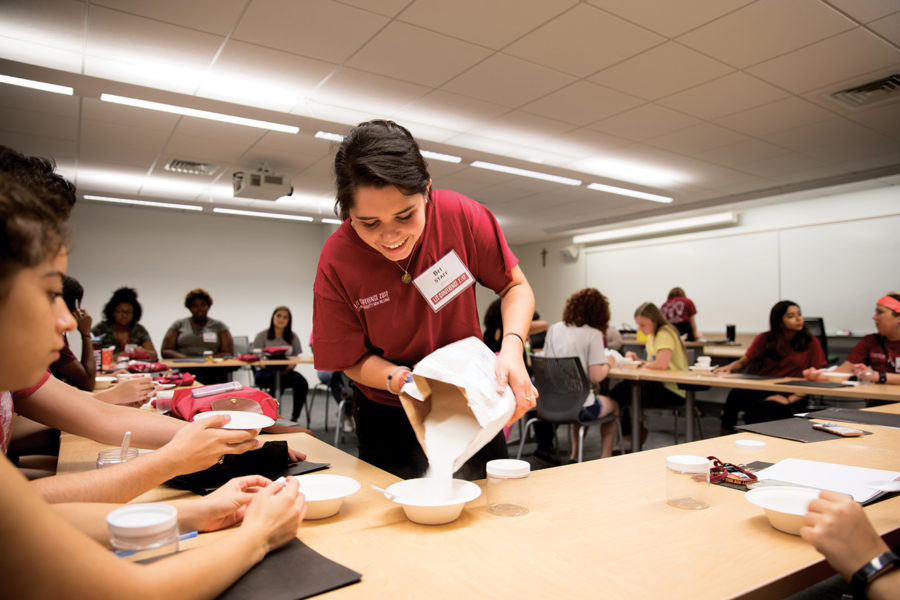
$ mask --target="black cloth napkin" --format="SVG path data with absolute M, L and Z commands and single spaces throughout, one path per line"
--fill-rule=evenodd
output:
M 900 428 L 900 415 L 885 413 L 874 411 L 862 411 L 857 409 L 843 408 L 827 408 L 827 409 L 806 413 L 807 418 L 822 419 L 893 427 Z
M 296 538 L 284 546 L 270 553 L 222 594 L 219 598 L 223 600 L 296 600 L 307 598 L 361 581 L 362 574 L 352 570 L 321 555 Z
M 805 419 L 792 417 L 787 419 L 737 426 L 736 429 L 802 442 L 816 442 L 841 438 L 837 435 L 812 428 L 812 423 Z M 872 432 L 863 432 L 868 436 Z

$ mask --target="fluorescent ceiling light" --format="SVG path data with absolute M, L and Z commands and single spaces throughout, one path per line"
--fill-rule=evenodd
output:
M 421 150 L 421 154 L 426 158 L 429 158 L 435 160 L 452 163 L 459 163 L 463 160 L 461 157 L 457 156 L 434 152 L 426 150 Z
M 253 119 L 177 106 L 103 93 L 100 98 L 103 101 L 164 112 L 235 124 L 252 127 L 295 134 L 299 132 L 299 127 Z
M 606 242 L 628 238 L 649 237 L 672 233 L 726 226 L 737 223 L 737 215 L 733 212 L 728 212 L 698 217 L 669 221 L 586 234 L 577 235 L 573 237 L 573 243 L 580 244 L 598 242 Z
M 580 180 L 553 175 L 529 170 L 512 167 L 481 161 L 475 161 L 470 165 L 473 167 L 496 171 L 558 183 L 573 186 L 578 186 L 583 182 Z
M 251 211 L 223 208 L 214 208 L 213 212 L 218 213 L 236 215 L 257 217 L 277 219 L 303 221 L 309 222 L 314 221 L 312 217 L 296 215 L 292 215 Z
M 167 208 L 183 210 L 199 211 L 203 210 L 202 206 L 179 204 L 162 202 L 144 201 L 140 200 L 119 198 L 90 195 L 84 195 L 84 199 L 89 200 L 133 205 L 146 206 L 156 208 Z
M 343 221 L 339 219 L 327 218 L 322 218 L 321 221 L 323 223 L 340 225 L 344 222 Z
M 323 131 L 318 131 L 314 137 L 321 139 L 338 142 L 342 142 L 344 138 L 342 135 Z
M 674 198 L 651 194 L 639 191 L 596 183 L 593 183 L 587 186 L 590 190 L 602 191 L 614 194 L 633 197 L 663 203 L 671 203 Z
M 65 86 L 47 83 L 33 80 L 25 79 L 4 75 L 0 75 L 0 83 L 4 83 L 17 86 L 55 93 L 65 95 L 73 95 L 73 88 Z

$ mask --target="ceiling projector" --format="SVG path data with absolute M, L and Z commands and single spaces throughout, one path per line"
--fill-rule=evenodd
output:
M 233 195 L 237 198 L 248 198 L 274 201 L 281 197 L 291 195 L 293 190 L 290 178 L 267 170 L 261 170 L 254 172 L 237 171 L 233 173 Z

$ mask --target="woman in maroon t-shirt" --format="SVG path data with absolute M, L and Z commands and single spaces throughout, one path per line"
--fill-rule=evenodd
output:
M 800 377 L 806 368 L 824 366 L 827 362 L 819 341 L 807 331 L 799 305 L 791 301 L 786 300 L 776 303 L 770 311 L 769 319 L 770 331 L 758 334 L 743 357 L 725 366 L 716 369 L 715 373 L 726 373 L 743 369 L 753 362 L 758 366 L 753 370 L 754 374 L 776 377 Z M 806 411 L 806 396 L 798 394 L 783 394 L 754 390 L 733 389 L 729 394 L 722 415 L 722 433 L 733 433 L 739 411 L 743 410 L 745 423 L 756 423 L 790 417 L 796 412 Z

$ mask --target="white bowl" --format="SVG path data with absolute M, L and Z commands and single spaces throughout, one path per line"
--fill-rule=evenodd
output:
M 847 381 L 853 374 L 848 372 L 828 371 L 820 371 L 821 377 L 829 382 L 840 383 Z
M 395 496 L 394 502 L 401 505 L 408 519 L 419 524 L 432 525 L 445 524 L 456 520 L 461 513 L 466 503 L 477 498 L 481 495 L 481 487 L 471 482 L 453 478 L 448 497 L 440 497 L 436 496 L 437 488 L 441 482 L 431 478 L 419 478 L 399 482 L 388 487 L 386 491 Z
M 329 474 L 313 474 L 297 477 L 300 491 L 305 495 L 307 511 L 305 518 L 307 520 L 327 518 L 339 512 L 344 498 L 355 493 L 360 489 L 360 485 L 355 479 L 345 476 Z
M 222 429 L 254 430 L 258 433 L 263 428 L 273 425 L 275 421 L 269 417 L 261 414 L 242 411 L 229 411 L 222 410 L 218 411 L 213 411 L 201 412 L 194 415 L 193 420 L 195 421 L 223 414 L 231 416 L 230 421 L 223 426 Z
M 819 489 L 784 486 L 757 487 L 745 493 L 745 497 L 749 502 L 762 508 L 772 526 L 781 531 L 798 536 L 801 528 L 804 524 L 804 517 L 808 511 L 808 504 L 819 496 Z
M 109 388 L 113 383 L 117 381 L 116 377 L 112 376 L 96 376 L 95 379 L 95 383 L 94 390 L 100 390 Z
M 624 359 L 617 361 L 616 366 L 627 369 L 635 368 L 639 366 L 641 362 L 627 359 Z

